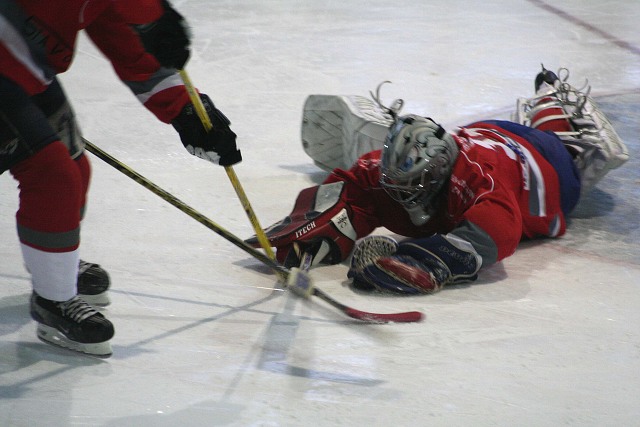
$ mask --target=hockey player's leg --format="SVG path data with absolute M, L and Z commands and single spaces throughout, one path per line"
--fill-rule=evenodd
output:
M 574 162 L 580 172 L 583 194 L 590 189 L 610 171 L 619 167 L 627 161 L 629 157 L 627 148 L 614 129 L 607 117 L 589 95 L 590 87 L 587 87 L 585 92 L 570 85 L 567 81 L 569 74 L 568 70 L 562 69 L 556 74 L 545 69 L 537 75 L 535 83 L 536 96 L 530 99 L 520 98 L 517 103 L 517 110 L 512 117 L 513 121 L 541 130 L 553 131 L 560 138 L 574 158 Z
M 111 301 L 108 292 L 110 285 L 110 278 L 106 270 L 99 265 L 95 263 L 79 260 L 77 279 L 77 291 L 79 296 L 89 303 L 94 305 L 103 306 L 109 305 Z M 80 172 L 82 188 L 81 193 L 81 216 L 85 215 L 86 195 L 88 188 L 90 177 L 90 166 L 86 156 L 80 156 L 75 162 Z
M 336 168 L 348 169 L 360 156 L 374 150 L 381 149 L 392 121 L 391 115 L 375 102 L 365 97 L 354 96 L 310 95 L 305 102 L 301 130 L 302 145 L 305 151 L 314 161 L 318 166 L 325 170 L 330 171 Z
M 70 158 L 67 148 L 59 141 L 48 145 L 29 158 L 11 167 L 11 172 L 18 181 L 20 190 L 20 206 L 17 214 L 18 232 L 25 263 L 32 276 L 33 294 L 31 301 L 31 315 L 38 323 L 38 337 L 50 343 L 75 350 L 100 356 L 111 355 L 110 338 L 114 335 L 113 325 L 101 314 L 76 295 L 76 285 L 79 262 L 78 248 L 79 244 L 79 226 L 85 186 L 77 163 Z
M 84 145 L 80 129 L 75 119 L 75 114 L 69 103 L 62 87 L 56 79 L 45 92 L 34 97 L 34 101 L 47 115 L 47 120 L 55 130 L 57 135 L 67 148 L 71 157 L 75 162 L 81 178 L 80 204 L 81 208 L 81 221 L 84 216 L 86 205 L 86 196 L 88 191 L 91 174 L 91 167 L 87 156 L 83 154 Z M 106 271 L 97 264 L 80 260 L 78 272 L 77 285 L 78 295 L 91 304 L 103 306 L 110 304 L 108 293 L 110 285 L 110 278 Z

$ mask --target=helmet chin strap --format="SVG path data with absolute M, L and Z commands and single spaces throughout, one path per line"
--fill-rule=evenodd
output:
M 431 213 L 427 212 L 427 210 L 419 202 L 410 207 L 405 206 L 405 209 L 409 215 L 412 223 L 417 226 L 421 226 L 428 222 L 431 217 Z

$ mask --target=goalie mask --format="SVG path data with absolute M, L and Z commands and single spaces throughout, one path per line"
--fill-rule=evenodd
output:
M 399 116 L 390 129 L 384 144 L 380 172 L 380 184 L 393 199 L 401 203 L 410 216 L 412 222 L 418 226 L 425 224 L 433 214 L 435 198 L 451 175 L 452 167 L 457 157 L 459 150 L 452 136 L 445 132 L 443 128 L 430 119 L 415 115 Z

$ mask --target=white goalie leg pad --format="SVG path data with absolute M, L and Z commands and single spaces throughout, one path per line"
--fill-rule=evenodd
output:
M 596 185 L 608 172 L 621 166 L 629 159 L 629 153 L 627 148 L 604 113 L 591 98 L 587 96 L 581 117 L 572 120 L 578 135 L 557 135 L 568 145 L 575 145 L 580 152 L 576 159 L 576 164 L 581 174 L 582 193 L 588 191 Z
M 301 130 L 301 138 L 304 151 L 313 159 L 315 164 L 325 170 L 330 171 L 336 168 L 347 169 L 353 165 L 359 157 L 369 152 L 382 148 L 389 128 L 393 120 L 390 114 L 373 101 L 365 97 L 357 96 L 310 95 L 305 102 Z
M 572 152 L 577 153 L 574 161 L 581 175 L 582 193 L 588 192 L 592 188 L 611 170 L 618 168 L 629 159 L 629 153 L 627 148 L 604 113 L 597 104 L 588 94 L 584 93 L 565 82 L 556 82 L 555 87 L 546 84 L 541 87 L 536 97 L 530 99 L 518 98 L 516 111 L 512 116 L 512 121 L 534 128 L 538 128 L 555 120 L 568 122 L 572 129 L 564 131 L 555 131 L 556 134 Z M 541 114 L 546 108 L 561 113 Z

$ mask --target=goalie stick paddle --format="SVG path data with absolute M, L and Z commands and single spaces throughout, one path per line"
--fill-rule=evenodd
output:
M 307 299 L 312 295 L 318 297 L 351 318 L 370 323 L 388 323 L 392 322 L 405 323 L 419 322 L 423 320 L 424 316 L 421 312 L 415 311 L 396 313 L 377 313 L 361 311 L 345 305 L 334 299 L 324 292 L 319 289 L 314 287 L 308 274 L 313 258 L 312 254 L 305 252 L 301 258 L 300 268 L 291 268 L 287 283 L 287 287 L 297 295 Z

